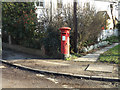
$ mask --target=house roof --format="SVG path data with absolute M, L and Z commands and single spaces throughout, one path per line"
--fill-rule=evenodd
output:
M 110 19 L 109 15 L 108 15 L 107 11 L 98 11 L 97 14 L 98 15 L 106 16 L 106 19 Z
M 119 0 L 95 0 L 93 1 L 98 1 L 109 2 L 115 2 Z

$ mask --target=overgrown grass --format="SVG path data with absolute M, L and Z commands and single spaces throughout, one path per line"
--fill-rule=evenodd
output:
M 76 59 L 82 56 L 81 54 L 73 53 L 75 54 L 71 54 L 71 56 L 65 59 L 68 60 Z
M 120 48 L 120 45 L 118 45 L 114 47 L 100 55 L 99 60 L 99 61 L 104 62 L 114 63 L 118 64 L 119 63 L 120 51 L 119 52 Z

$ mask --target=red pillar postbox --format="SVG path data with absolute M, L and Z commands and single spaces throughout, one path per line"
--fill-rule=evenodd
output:
M 64 56 L 64 58 L 69 57 L 69 53 L 70 45 L 70 41 L 69 36 L 71 28 L 67 27 L 62 27 L 61 29 L 60 27 L 61 33 L 61 52 Z

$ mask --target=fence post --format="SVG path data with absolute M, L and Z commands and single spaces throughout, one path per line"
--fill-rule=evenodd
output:
M 8 38 L 10 39 L 8 40 L 10 45 L 12 44 L 11 40 L 11 36 L 10 34 Z

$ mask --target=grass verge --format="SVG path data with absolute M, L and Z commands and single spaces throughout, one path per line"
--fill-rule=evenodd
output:
M 114 63 L 118 64 L 119 62 L 120 54 L 120 50 L 119 52 L 120 48 L 120 45 L 118 45 L 114 47 L 100 55 L 99 60 L 99 61 L 104 62 Z

